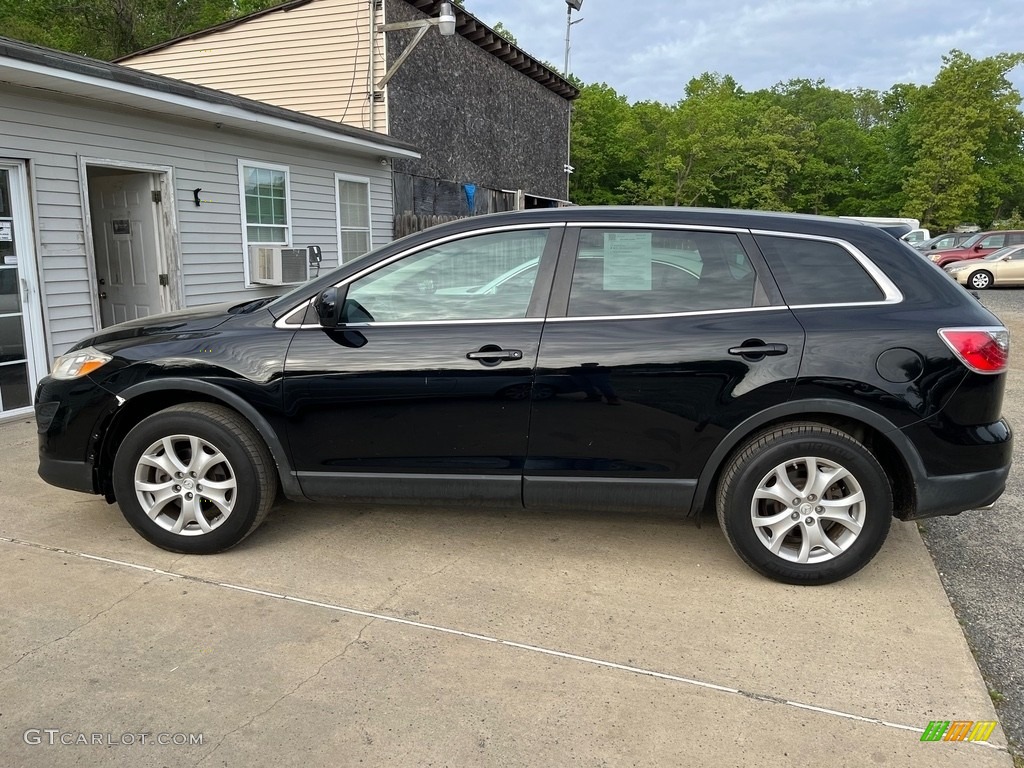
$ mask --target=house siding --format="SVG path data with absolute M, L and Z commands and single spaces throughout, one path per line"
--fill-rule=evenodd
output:
M 570 102 L 458 35 L 448 38 L 428 33 L 388 85 L 390 136 L 417 146 L 423 155 L 421 160 L 395 160 L 395 172 L 431 179 L 446 179 L 493 189 L 520 189 L 529 194 L 560 199 L 566 196 L 565 166 Z M 403 0 L 385 0 L 388 23 L 426 17 Z M 388 33 L 387 56 L 389 64 L 400 55 L 412 32 Z M 435 213 L 462 213 L 467 211 L 439 211 Z
M 369 77 L 370 3 L 365 0 L 315 0 L 305 5 L 256 17 L 240 24 L 121 61 L 123 65 L 201 85 L 354 126 L 370 129 L 370 81 Z M 374 129 L 386 132 L 386 108 L 378 103 Z M 375 65 L 376 80 L 385 74 L 383 57 Z
M 243 245 L 238 173 L 238 158 L 289 166 L 292 208 L 292 244 L 298 248 L 315 243 L 323 248 L 323 269 L 338 263 L 334 177 L 336 171 L 370 178 L 374 244 L 392 239 L 391 172 L 373 159 L 342 155 L 322 148 L 298 145 L 191 121 L 33 90 L 1 85 L 4 108 L 0 115 L 0 158 L 29 161 L 30 192 L 49 352 L 57 356 L 96 328 L 92 304 L 91 244 L 86 242 L 80 158 L 172 167 L 173 199 L 163 203 L 174 206 L 180 250 L 184 307 L 220 301 L 243 300 L 280 291 L 270 287 L 248 289 L 244 287 Z M 202 188 L 202 206 L 194 206 L 192 189 Z

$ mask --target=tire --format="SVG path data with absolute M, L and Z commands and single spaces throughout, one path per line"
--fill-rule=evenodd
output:
M 770 578 L 789 584 L 817 585 L 839 581 L 861 570 L 879 551 L 888 533 L 893 513 L 892 491 L 887 476 L 878 461 L 862 444 L 844 432 L 816 423 L 795 423 L 775 428 L 755 436 L 733 455 L 721 477 L 717 497 L 717 510 L 721 528 L 734 551 L 753 569 Z M 814 467 L 814 479 L 808 484 L 809 467 Z
M 978 289 L 985 289 L 990 287 L 993 281 L 992 274 L 984 270 L 980 270 L 971 274 L 968 281 L 971 288 Z
M 238 544 L 263 522 L 275 499 L 278 482 L 275 464 L 259 434 L 245 419 L 226 407 L 205 403 L 189 403 L 168 408 L 142 420 L 126 436 L 115 455 L 112 483 L 119 506 L 127 522 L 150 543 L 169 551 L 188 554 L 213 554 Z

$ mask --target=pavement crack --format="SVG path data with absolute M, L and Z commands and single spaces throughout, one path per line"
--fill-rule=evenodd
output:
M 267 714 L 283 701 L 293 695 L 306 684 L 318 676 L 327 665 L 346 655 L 349 649 L 360 641 L 365 630 L 378 619 L 372 617 L 361 627 L 355 638 L 351 640 L 336 654 L 327 659 L 311 674 L 299 682 L 289 691 L 278 697 L 264 709 L 256 713 L 246 721 L 225 734 L 216 744 L 213 749 L 194 764 L 196 768 L 210 758 L 225 742 L 232 735 L 248 727 L 258 719 Z
M 112 610 L 122 603 L 135 595 L 158 578 L 155 576 L 145 581 L 137 587 L 108 606 L 99 611 L 84 622 L 74 627 L 63 635 L 48 641 L 24 653 L 14 661 L 0 669 L 0 673 L 6 672 L 27 658 L 50 646 L 55 644 L 69 637 L 80 630 L 86 627 L 99 618 Z
M 416 578 L 405 581 L 397 586 L 381 601 L 375 606 L 374 610 L 383 610 L 400 592 L 409 587 L 423 582 L 448 570 L 467 558 L 470 555 L 468 553 L 459 556 L 437 569 L 433 571 Z

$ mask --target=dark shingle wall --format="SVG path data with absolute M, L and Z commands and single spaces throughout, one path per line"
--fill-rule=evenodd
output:
M 396 160 L 393 167 L 400 173 L 472 184 L 493 189 L 523 189 L 527 194 L 564 199 L 565 193 L 566 138 L 569 102 L 460 36 L 445 38 L 432 28 L 389 84 L 390 136 L 418 147 L 424 155 L 420 161 Z M 385 0 L 388 23 L 425 17 L 402 0 Z M 397 58 L 414 32 L 388 33 L 387 54 L 389 65 Z

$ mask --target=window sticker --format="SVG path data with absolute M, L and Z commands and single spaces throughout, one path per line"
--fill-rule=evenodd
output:
M 652 232 L 607 232 L 604 236 L 604 261 L 603 290 L 652 290 Z
M 13 238 L 12 221 L 0 221 L 0 242 L 12 242 Z

